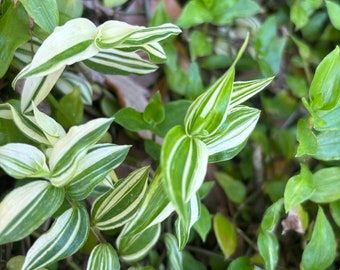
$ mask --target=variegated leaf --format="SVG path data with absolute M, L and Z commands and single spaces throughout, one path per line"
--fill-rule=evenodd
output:
M 270 78 L 258 79 L 258 80 L 234 82 L 233 85 L 233 90 L 230 103 L 229 108 L 230 109 L 244 102 L 261 91 L 267 86 L 271 83 L 274 78 L 275 77 L 268 77 Z
M 25 178 L 29 178 L 48 177 L 50 173 L 46 163 L 46 159 L 44 154 L 37 148 L 33 146 L 28 144 L 18 143 L 10 143 L 0 147 L 0 166 L 5 170 L 7 174 L 14 178 L 20 179 Z
M 52 146 L 53 145 L 58 141 L 58 140 L 66 135 L 66 133 L 62 126 L 51 117 L 44 113 L 39 111 L 37 107 L 33 104 L 34 118 L 36 123 L 40 128 Z
M 181 216 L 177 219 L 175 224 L 176 228 L 176 234 L 178 241 L 178 246 L 180 250 L 183 250 L 185 246 L 188 241 L 191 229 L 196 222 L 199 218 L 201 210 L 201 205 L 199 197 L 197 193 L 196 195 L 192 196 L 191 200 L 187 203 L 186 210 L 186 216 Z
M 5 119 L 12 120 L 13 118 L 11 108 L 9 104 L 5 103 L 4 104 L 0 104 L 0 118 Z
M 137 214 L 130 222 L 125 225 L 124 229 L 124 233 L 121 233 L 121 236 L 132 236 L 136 234 L 140 233 L 152 226 L 156 224 L 160 223 L 168 217 L 174 210 L 174 208 L 165 192 L 163 185 L 162 179 L 162 175 L 159 168 L 151 181 L 149 186 L 138 210 Z
M 87 152 L 83 159 L 80 160 L 79 165 L 76 171 L 74 176 L 71 181 L 66 190 L 68 195 L 73 199 L 78 200 L 82 200 L 89 196 L 94 187 L 100 182 L 104 180 L 105 176 L 113 169 L 120 165 L 124 160 L 128 152 L 130 146 L 121 145 L 123 146 L 108 144 L 98 144 L 91 147 Z
M 165 244 L 167 248 L 167 253 L 170 266 L 171 269 L 176 270 L 182 270 L 183 268 L 183 256 L 181 251 L 179 250 L 175 236 L 169 233 L 166 233 L 164 237 Z
M 66 95 L 72 93 L 75 87 L 79 87 L 81 95 L 81 99 L 84 104 L 87 105 L 91 105 L 92 103 L 92 95 L 93 93 L 92 88 L 89 82 L 85 79 L 84 78 L 70 72 L 64 72 L 61 76 L 56 83 L 56 87 L 57 87 L 59 91 Z
M 41 41 L 37 38 L 33 36 L 29 42 L 27 42 L 20 46 L 15 52 L 15 53 L 12 64 L 19 70 L 20 70 L 31 62 L 33 57 L 32 52 L 36 52 L 41 45 L 42 41 Z
M 53 32 L 42 44 L 36 53 L 31 63 L 27 66 L 18 74 L 13 83 L 15 85 L 17 80 L 24 77 L 37 76 L 44 76 L 64 67 L 91 57 L 98 53 L 99 49 L 95 46 L 94 42 L 97 32 L 97 28 L 90 20 L 83 18 L 77 18 L 69 21 L 62 26 L 56 28 Z
M 149 252 L 157 242 L 160 236 L 161 228 L 160 224 L 156 224 L 141 233 L 131 236 L 124 236 L 124 230 L 118 238 L 116 243 L 119 251 L 120 258 L 124 261 L 131 263 L 138 261 L 144 258 Z
M 106 74 L 118 74 L 122 75 L 135 74 L 141 75 L 150 73 L 156 70 L 158 67 L 152 63 L 148 61 L 141 58 L 137 53 L 133 52 L 125 52 L 120 50 L 114 49 L 105 49 L 107 50 L 102 50 L 96 55 L 82 62 L 89 67 L 99 72 Z
M 129 174 L 127 178 L 118 181 L 115 185 L 113 190 L 98 198 L 94 203 L 91 210 L 93 222 L 95 227 L 101 230 L 110 230 L 122 226 L 132 219 L 136 214 L 141 201 L 144 196 L 147 186 L 147 182 L 149 171 L 149 167 L 144 167 Z
M 24 113 L 31 112 L 29 111 L 33 110 L 32 101 L 37 106 L 44 100 L 49 93 L 64 70 L 65 66 L 58 69 L 45 76 L 31 77 L 26 79 L 21 97 L 21 111 Z
M 215 135 L 209 138 L 203 140 L 207 146 L 209 154 L 209 162 L 216 162 L 220 161 L 229 160 L 232 158 L 242 150 L 249 136 L 254 129 L 258 120 L 261 112 L 257 109 L 245 106 L 240 105 L 233 108 L 229 111 L 228 116 L 226 121 L 220 128 Z
M 201 141 L 195 138 L 187 136 L 182 126 L 176 126 L 170 130 L 165 138 L 161 154 L 161 164 L 164 180 L 164 184 L 165 190 L 171 201 L 174 205 L 178 214 L 184 217 L 186 216 L 186 204 L 198 190 L 203 182 L 206 172 L 208 160 L 208 150 L 205 144 Z
M 51 181 L 54 186 L 64 186 L 70 182 L 77 168 L 79 161 L 85 154 L 87 149 L 98 141 L 105 133 L 113 120 L 112 118 L 98 118 L 79 126 L 75 126 L 70 129 L 67 134 L 56 143 L 51 150 L 49 162 L 51 173 Z
M 80 249 L 87 239 L 90 226 L 89 225 L 89 220 L 87 210 L 82 206 L 77 206 L 66 211 L 56 219 L 49 231 L 39 237 L 34 243 L 29 250 L 26 257 L 22 270 L 35 270 L 70 256 Z
M 110 243 L 101 243 L 94 247 L 94 248 L 91 252 L 87 265 L 87 270 L 119 270 L 120 268 L 120 264 L 118 256 L 115 250 Z
M 30 234 L 35 230 L 60 207 L 64 199 L 64 190 L 59 188 L 53 187 L 49 182 L 40 180 L 41 181 L 35 181 L 15 189 L 6 196 L 0 204 L 0 244 L 2 244 L 17 241 L 25 237 Z

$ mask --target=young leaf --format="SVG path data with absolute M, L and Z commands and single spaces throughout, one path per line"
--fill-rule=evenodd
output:
M 220 213 L 218 213 L 214 216 L 213 223 L 215 236 L 216 236 L 218 244 L 221 249 L 225 259 L 228 259 L 235 251 L 237 247 L 237 238 L 235 226 L 225 217 Z
M 156 224 L 160 223 L 168 217 L 174 210 L 174 208 L 170 202 L 165 192 L 162 179 L 162 174 L 159 168 L 155 174 L 153 179 L 148 187 L 148 188 L 135 217 L 131 221 L 125 225 L 123 232 L 121 233 L 121 237 L 127 236 L 132 236 L 140 233 L 152 226 Z
M 29 178 L 48 177 L 50 173 L 46 163 L 46 159 L 44 154 L 40 150 L 35 147 L 28 144 L 16 143 L 10 143 L 0 147 L 0 166 L 5 170 L 7 174 L 13 177 L 18 179 L 25 178 Z
M 247 191 L 245 186 L 240 180 L 236 180 L 228 174 L 220 172 L 216 172 L 214 175 L 218 182 L 230 200 L 236 203 L 242 203 L 245 198 L 246 194 Z
M 222 124 L 212 137 L 208 137 L 203 139 L 208 148 L 209 156 L 209 162 L 215 162 L 227 160 L 231 159 L 241 151 L 245 145 L 251 133 L 254 129 L 258 120 L 260 115 L 260 111 L 256 109 L 245 106 L 240 105 L 231 109 L 228 113 L 226 122 Z
M 58 26 L 59 22 L 59 15 L 58 8 L 56 0 L 47 0 L 43 1 L 37 0 L 20 0 L 29 15 L 34 21 L 34 22 L 38 25 L 45 31 L 49 33 L 51 33 L 54 29 L 54 28 Z
M 177 243 L 176 239 L 172 234 L 168 233 L 167 233 L 164 237 L 165 244 L 167 248 L 168 252 L 168 256 L 169 262 L 171 269 L 176 270 L 182 270 L 183 268 L 183 258 L 182 254 L 177 245 Z
M 146 190 L 149 171 L 149 167 L 144 167 L 131 173 L 127 178 L 120 180 L 114 185 L 114 189 L 101 196 L 93 203 L 91 211 L 93 223 L 97 229 L 104 230 L 110 230 L 122 226 L 132 219 L 133 219 L 136 214 L 141 201 L 144 196 Z
M 207 236 L 210 231 L 211 227 L 211 217 L 209 212 L 207 208 L 204 204 L 201 204 L 201 208 L 200 215 L 199 219 L 195 222 L 193 226 L 195 230 L 200 236 L 200 237 L 204 243 L 205 241 Z
M 12 242 L 22 239 L 31 233 L 35 230 L 60 207 L 64 199 L 64 193 L 63 189 L 53 187 L 49 182 L 40 180 L 41 181 L 35 181 L 15 189 L 6 196 L 0 204 L 0 244 Z
M 282 208 L 283 204 L 283 199 L 280 199 L 274 203 L 268 208 L 266 210 L 262 219 L 261 224 L 261 230 L 264 232 L 268 231 L 269 232 L 273 232 L 279 220 L 280 216 L 280 212 Z
M 227 269 L 228 270 L 251 270 L 253 269 L 251 265 L 250 260 L 247 256 L 242 256 L 232 261 L 229 265 Z
M 288 181 L 285 188 L 284 195 L 284 206 L 287 213 L 290 210 L 294 207 L 300 204 L 311 197 L 314 191 L 315 191 L 313 175 L 308 169 L 305 165 L 301 164 L 301 171 L 299 175 L 291 177 Z
M 67 134 L 56 143 L 51 150 L 49 163 L 52 177 L 51 180 L 52 184 L 56 186 L 63 186 L 70 182 L 74 173 L 77 168 L 79 160 L 88 148 L 100 140 L 100 139 L 108 129 L 113 119 L 111 118 L 99 118 L 91 121 L 79 126 L 75 126 L 70 129 Z
M 179 215 L 184 218 L 186 215 L 186 204 L 198 190 L 203 182 L 206 172 L 208 157 L 207 149 L 204 143 L 197 139 L 186 135 L 182 126 L 177 126 L 169 131 L 164 141 L 161 154 L 161 164 L 164 180 L 165 189 L 170 200 L 174 205 Z
M 338 15 L 340 12 L 340 6 L 339 2 L 338 2 L 331 0 L 326 0 L 326 5 L 328 14 L 332 24 L 337 30 L 340 30 L 340 20 Z
M 313 270 L 326 269 L 334 260 L 336 256 L 336 241 L 334 233 L 331 226 L 326 217 L 321 207 L 319 207 L 318 213 L 316 219 L 312 235 L 310 241 L 305 248 L 302 255 L 302 264 L 305 270 Z
M 154 126 L 161 123 L 163 120 L 164 122 L 165 114 L 165 110 L 161 100 L 161 96 L 160 95 L 158 91 L 152 98 L 146 107 L 143 113 L 143 120 L 151 126 Z
M 297 130 L 297 139 L 299 143 L 296 156 L 299 157 L 305 154 L 309 155 L 313 155 L 317 152 L 318 148 L 317 139 L 315 135 L 310 128 L 308 123 L 306 119 L 301 119 L 298 121 Z
M 89 230 L 89 218 L 86 209 L 82 206 L 77 206 L 66 211 L 56 219 L 49 231 L 39 237 L 30 248 L 28 252 L 22 270 L 32 270 L 40 268 L 70 256 L 76 252 L 85 242 L 87 238 Z
M 37 76 L 44 76 L 60 69 L 64 67 L 91 57 L 98 53 L 99 49 L 95 46 L 94 42 L 97 32 L 96 26 L 89 20 L 84 18 L 79 18 L 68 21 L 65 25 L 56 28 L 53 32 L 42 44 L 36 53 L 31 63 L 22 70 L 17 76 L 13 82 L 14 86 L 17 80 L 24 77 Z
M 79 161 L 79 165 L 70 183 L 66 189 L 67 194 L 73 199 L 78 200 L 82 200 L 89 196 L 89 195 L 95 186 L 104 179 L 107 174 L 112 170 L 119 166 L 124 160 L 129 150 L 129 146 L 123 146 L 107 144 L 98 144 L 93 146 L 89 149 L 84 157 Z
M 278 258 L 279 244 L 277 238 L 274 233 L 267 231 L 265 231 L 261 230 L 258 237 L 257 243 L 259 251 L 260 254 L 264 261 L 266 270 L 275 270 L 278 262 Z
M 161 228 L 160 224 L 157 224 L 150 227 L 141 233 L 135 235 L 127 236 L 124 233 L 124 229 L 119 236 L 116 243 L 119 251 L 120 258 L 124 261 L 131 263 L 138 261 L 145 257 L 156 243 L 160 236 Z
M 107 243 L 100 243 L 92 250 L 88 261 L 86 270 L 119 270 L 120 268 L 120 264 L 118 256 L 111 244 Z

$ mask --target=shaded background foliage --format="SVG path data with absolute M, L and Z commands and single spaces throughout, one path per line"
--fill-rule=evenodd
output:
M 178 101 L 176 109 L 169 106 L 168 111 L 175 110 L 176 114 L 167 120 L 176 122 L 176 116 L 183 117 L 191 101 L 199 95 L 230 66 L 248 31 L 250 35 L 250 41 L 246 52 L 236 67 L 236 81 L 275 76 L 273 83 L 262 93 L 246 103 L 262 110 L 259 122 L 244 150 L 233 160 L 209 165 L 206 180 L 207 195 L 203 201 L 208 210 L 206 227 L 200 230 L 206 233 L 204 243 L 194 231 L 184 254 L 185 269 L 240 269 L 250 263 L 263 266 L 263 260 L 259 255 L 258 236 L 265 210 L 283 196 L 288 179 L 300 171 L 300 161 L 307 163 L 312 171 L 337 165 L 336 161 L 321 161 L 304 156 L 297 158 L 297 123 L 300 118 L 307 117 L 308 113 L 300 99 L 308 96 L 308 91 L 317 66 L 325 56 L 339 44 L 340 27 L 336 12 L 340 9 L 337 1 L 288 1 L 253 1 L 249 0 L 229 1 L 148 1 L 81 0 L 69 2 L 75 5 L 67 11 L 75 13 L 74 17 L 84 15 L 97 25 L 111 19 L 120 20 L 139 25 L 156 25 L 172 21 L 183 29 L 182 36 L 163 42 L 169 60 L 157 71 L 147 76 L 129 76 L 107 75 L 70 68 L 70 72 L 82 72 L 94 91 L 94 105 L 90 106 L 81 101 L 80 92 L 76 87 L 65 95 L 58 92 L 49 97 L 45 109 L 66 128 L 100 116 L 112 116 L 122 108 L 131 107 L 139 112 L 143 112 L 151 97 L 159 90 L 161 102 Z M 164 127 L 158 127 L 152 123 L 145 128 L 137 116 L 127 121 L 125 114 L 118 114 L 115 125 L 111 127 L 109 139 L 118 144 L 129 144 L 133 145 L 126 162 L 115 171 L 119 177 L 125 177 L 129 172 L 147 164 L 156 165 L 159 159 L 159 146 L 153 142 Z M 282 215 L 275 230 L 280 246 L 277 269 L 298 269 L 304 246 L 312 231 L 312 225 L 319 210 L 315 204 L 306 201 L 298 216 L 280 223 L 286 216 Z M 19 96 L 10 88 L 10 83 L 16 74 L 18 65 L 14 62 L 0 81 L 0 97 L 2 102 Z M 1 247 L 1 258 L 3 262 L 15 255 L 25 254 L 32 243 L 34 235 L 9 247 Z M 158 268 L 166 259 L 166 250 L 163 243 L 159 243 L 144 263 Z M 59 264 L 58 269 L 82 269 L 87 257 L 81 252 Z M 10 179 L 1 171 L 2 184 L 1 197 L 15 185 L 23 184 Z M 15 132 L 15 125 L 1 124 L 0 145 L 7 143 L 6 134 Z M 172 215 L 162 229 L 166 232 L 175 220 Z M 330 218 L 335 235 L 340 235 L 334 218 Z M 338 257 L 329 269 L 337 269 L 340 263 Z M 89 252 L 91 242 L 83 247 L 84 254 Z M 198 3 L 205 3 L 209 8 L 202 9 Z M 17 141 L 25 142 L 26 138 L 18 136 Z M 138 131 L 141 129 L 151 129 L 152 133 Z M 326 216 L 330 216 L 329 208 L 324 208 Z M 31 38 L 28 31 L 23 39 Z M 171 239 L 166 239 L 166 245 L 171 244 Z M 34 31 L 27 23 L 27 28 Z M 234 260 L 242 255 L 241 260 Z

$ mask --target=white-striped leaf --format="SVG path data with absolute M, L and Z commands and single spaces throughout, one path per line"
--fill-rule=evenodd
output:
M 229 107 L 229 109 L 243 103 L 244 102 L 261 91 L 267 86 L 271 83 L 274 78 L 275 77 L 269 77 L 269 78 L 240 82 L 234 82 L 233 85 L 233 90 Z
M 9 105 L 10 108 L 12 113 L 12 120 L 13 118 L 15 124 L 25 136 L 36 142 L 47 145 L 51 145 L 49 141 L 46 137 L 44 133 L 39 127 L 36 122 L 35 118 L 21 114 L 18 112 L 16 110 L 13 106 Z
M 19 47 L 15 52 L 12 64 L 14 66 L 19 70 L 20 70 L 31 62 L 33 57 L 32 52 L 36 52 L 40 46 L 42 42 L 40 40 L 33 36 L 30 40 Z
M 258 120 L 261 112 L 257 109 L 245 106 L 240 105 L 233 108 L 229 111 L 226 122 L 219 129 L 214 136 L 208 138 L 203 140 L 207 146 L 209 154 L 209 162 L 217 162 L 222 161 L 229 160 L 239 153 L 245 145 L 249 136 L 254 129 Z
M 82 62 L 89 67 L 99 72 L 106 74 L 118 74 L 122 75 L 135 74 L 141 75 L 150 73 L 154 71 L 158 68 L 155 64 L 141 58 L 137 53 L 133 52 L 125 52 L 120 50 L 114 49 L 105 49 L 107 50 L 102 50 L 96 55 Z
M 80 159 L 84 156 L 87 149 L 101 139 L 101 138 L 108 129 L 114 118 L 98 118 L 79 126 L 75 126 L 70 129 L 67 134 L 56 143 L 51 150 L 49 162 L 52 177 L 51 178 L 52 184 L 56 186 L 63 186 L 67 184 L 71 181 L 77 167 Z
M 139 208 L 137 214 L 130 222 L 125 225 L 124 229 L 124 233 L 121 233 L 121 236 L 132 236 L 136 234 L 140 233 L 154 225 L 160 223 L 168 217 L 174 210 L 174 208 L 165 192 L 163 185 L 162 179 L 162 175 L 159 169 L 158 169 L 146 192 L 140 207 Z
M 5 119 L 12 120 L 13 118 L 11 108 L 9 104 L 5 103 L 6 104 L 0 104 L 0 118 Z
M 0 147 L 0 166 L 5 170 L 7 174 L 14 178 L 20 179 L 25 178 L 30 178 L 47 177 L 50 175 L 49 168 L 47 167 L 45 155 L 37 148 L 33 146 L 28 144 L 18 143 L 10 143 Z
M 164 237 L 165 244 L 167 248 L 167 253 L 170 266 L 170 269 L 175 270 L 182 270 L 183 268 L 183 256 L 181 251 L 179 250 L 175 236 L 169 233 L 166 233 Z
M 44 76 L 62 68 L 63 67 L 83 60 L 92 57 L 100 50 L 95 46 L 94 42 L 97 32 L 97 28 L 90 20 L 83 18 L 78 18 L 69 21 L 62 26 L 56 28 L 53 32 L 42 44 L 36 53 L 31 63 L 27 66 L 18 74 L 13 83 L 14 85 L 18 79 L 31 76 Z
M 144 258 L 149 252 L 157 242 L 159 238 L 161 230 L 160 224 L 156 224 L 141 233 L 131 236 L 124 236 L 124 230 L 122 233 L 123 237 L 119 236 L 116 242 L 118 249 L 121 260 L 131 263 L 138 261 Z
M 185 128 L 186 133 L 191 136 L 195 136 L 199 138 L 208 138 L 214 135 L 226 120 L 230 101 L 233 90 L 233 86 L 235 73 L 235 66 L 237 62 L 242 55 L 248 43 L 249 36 L 247 35 L 246 39 L 239 51 L 234 61 L 226 73 L 219 79 L 205 92 L 198 97 L 191 105 L 188 110 L 184 120 Z
M 53 186 L 49 182 L 40 180 L 41 181 L 35 181 L 15 189 L 6 196 L 0 204 L 0 244 L 2 244 L 17 241 L 29 235 L 35 230 L 60 207 L 64 199 L 64 190 Z
M 35 270 L 70 256 L 80 249 L 87 239 L 90 226 L 89 225 L 89 218 L 86 209 L 82 206 L 77 206 L 66 211 L 56 219 L 51 228 L 37 239 L 29 250 L 26 257 L 22 270 Z
M 44 100 L 49 93 L 64 70 L 65 66 L 64 66 L 56 70 L 45 76 L 31 77 L 26 79 L 21 97 L 21 112 L 26 113 L 33 109 L 32 102 L 37 106 Z
M 89 270 L 119 270 L 120 268 L 120 264 L 118 256 L 115 250 L 110 243 L 101 243 L 94 247 L 94 248 L 91 252 L 86 269 Z
M 182 216 L 177 219 L 175 224 L 176 228 L 176 234 L 178 241 L 178 246 L 180 250 L 183 250 L 185 246 L 188 241 L 191 229 L 196 222 L 199 218 L 201 210 L 201 203 L 198 194 L 195 195 L 191 199 L 187 204 L 186 209 L 186 216 Z
M 149 167 L 144 167 L 137 170 L 128 175 L 125 179 L 119 180 L 115 185 L 113 190 L 98 198 L 94 203 L 91 210 L 93 223 L 97 229 L 104 230 L 110 230 L 122 226 L 132 219 L 136 214 L 141 201 L 144 196 L 146 190 L 149 171 Z
M 64 72 L 61 76 L 56 83 L 56 87 L 57 87 L 59 91 L 66 95 L 72 93 L 75 87 L 79 87 L 81 95 L 81 99 L 84 104 L 87 105 L 91 105 L 92 103 L 92 92 L 93 94 L 92 88 L 89 82 L 85 79 L 84 78 L 72 73 L 68 72 Z
M 58 140 L 66 135 L 66 133 L 62 126 L 51 117 L 44 113 L 39 111 L 37 107 L 33 104 L 34 118 L 37 124 L 40 128 L 52 146 L 53 145 L 58 141 Z
M 161 154 L 161 164 L 164 180 L 164 184 L 165 190 L 171 201 L 174 205 L 178 214 L 184 217 L 186 216 L 186 204 L 198 190 L 203 182 L 206 172 L 208 160 L 208 150 L 205 144 L 201 141 L 195 138 L 186 135 L 182 126 L 176 126 L 170 130 L 165 138 Z
M 89 196 L 94 187 L 100 182 L 104 180 L 105 176 L 113 169 L 120 165 L 124 160 L 128 152 L 130 146 L 121 145 L 123 146 L 108 144 L 98 144 L 93 146 L 89 149 L 84 157 L 80 160 L 79 165 L 70 183 L 67 187 L 67 193 L 71 198 L 76 200 L 80 200 L 84 199 Z

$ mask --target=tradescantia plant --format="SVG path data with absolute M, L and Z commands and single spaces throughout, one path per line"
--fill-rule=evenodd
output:
M 84 65 L 96 71 L 112 74 L 144 74 L 154 71 L 166 57 L 160 41 L 181 32 L 178 27 L 169 23 L 152 27 L 133 26 L 119 21 L 108 21 L 98 26 L 84 18 L 73 19 L 58 27 L 51 20 L 35 15 L 28 1 L 23 1 L 23 7 L 39 22 L 39 26 L 50 33 L 45 39 L 32 41 L 37 50 L 31 62 L 27 61 L 27 44 L 23 44 L 13 57 L 24 66 L 13 82 L 13 87 L 25 77 L 20 102 L 13 100 L 0 105 L 0 117 L 15 124 L 18 130 L 27 138 L 27 142 L 11 142 L 0 146 L 0 167 L 10 176 L 17 179 L 27 179 L 28 182 L 8 193 L 0 204 L 0 245 L 20 240 L 34 232 L 45 222 L 50 219 L 54 220 L 50 228 L 38 237 L 28 252 L 22 266 L 23 270 L 36 269 L 48 266 L 77 252 L 93 234 L 97 243 L 90 253 L 87 269 L 120 269 L 120 261 L 131 264 L 144 258 L 157 242 L 161 234 L 161 223 L 175 211 L 178 216 L 175 226 L 175 236 L 169 233 L 164 237 L 169 253 L 169 261 L 179 269 L 183 269 L 182 251 L 188 241 L 190 232 L 203 211 L 199 191 L 202 186 L 208 163 L 229 160 L 241 151 L 259 119 L 260 111 L 241 104 L 263 89 L 272 81 L 273 77 L 245 82 L 234 82 L 235 66 L 247 46 L 248 37 L 228 71 L 190 105 L 185 114 L 183 123 L 169 127 L 159 135 L 165 135 L 160 155 L 160 165 L 149 182 L 149 167 L 143 167 L 132 172 L 124 179 L 117 180 L 111 172 L 126 159 L 130 146 L 100 142 L 115 118 L 98 118 L 65 130 L 61 124 L 38 108 L 56 84 L 60 88 L 66 88 L 64 84 L 78 79 L 64 71 L 67 65 Z M 159 113 L 154 114 L 146 109 L 142 117 L 145 125 L 139 125 L 156 132 L 166 117 Z M 83 101 L 90 103 L 91 89 L 85 82 L 80 86 Z M 115 241 L 105 239 L 105 232 L 118 231 Z M 91 196 L 95 198 L 90 211 L 85 208 L 84 201 Z M 150 60 L 142 59 L 137 53 L 138 49 L 147 52 Z M 164 112 L 156 97 L 148 108 L 155 107 Z M 17 12 L 13 6 L 10 12 Z M 118 119 L 125 114 L 120 112 Z M 99 195 L 97 189 L 102 191 Z

